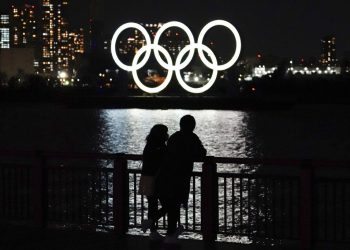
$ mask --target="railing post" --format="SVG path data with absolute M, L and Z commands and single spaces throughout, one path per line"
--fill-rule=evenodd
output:
M 214 157 L 207 157 L 204 162 L 202 167 L 201 190 L 201 220 L 202 228 L 203 240 L 209 242 L 213 242 L 217 239 L 218 217 L 218 188 L 217 169 Z
M 117 154 L 116 159 L 114 160 L 113 183 L 113 209 L 114 229 L 117 234 L 121 236 L 125 235 L 128 230 L 129 216 L 129 182 L 127 164 L 127 160 L 124 154 Z
M 34 167 L 32 179 L 33 183 L 33 199 L 34 203 L 33 206 L 35 225 L 36 226 L 42 229 L 46 228 L 48 223 L 47 217 L 48 213 L 48 199 L 47 195 L 48 191 L 47 168 L 47 158 L 40 150 L 37 154 L 38 160 Z
M 305 160 L 302 164 L 301 168 L 300 179 L 300 229 L 299 227 L 300 235 L 300 242 L 301 250 L 312 250 L 314 242 L 313 235 L 314 234 L 313 229 L 313 213 L 314 205 L 313 207 L 314 195 L 313 196 L 314 188 L 314 171 L 312 163 L 310 160 Z

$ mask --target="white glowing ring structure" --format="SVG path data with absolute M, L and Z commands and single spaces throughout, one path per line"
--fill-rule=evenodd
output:
M 177 79 L 179 83 L 186 91 L 197 94 L 202 93 L 208 90 L 212 87 L 216 80 L 218 72 L 217 68 L 218 64 L 216 56 L 210 48 L 202 44 L 195 44 L 193 45 L 188 45 L 183 49 L 180 52 L 176 60 L 176 65 L 179 65 L 182 60 L 183 56 L 190 50 L 198 49 L 199 50 L 204 50 L 209 56 L 212 59 L 213 63 L 212 65 L 214 65 L 213 70 L 212 76 L 207 84 L 199 88 L 193 88 L 186 84 L 182 77 L 181 73 L 180 68 L 179 68 L 175 70 Z
M 153 44 L 148 44 L 150 45 L 143 46 L 136 54 L 133 60 L 132 65 L 132 74 L 135 81 L 135 82 L 140 89 L 148 93 L 155 94 L 153 93 L 158 93 L 166 88 L 167 86 L 170 82 L 173 74 L 173 70 L 168 70 L 168 73 L 166 78 L 162 84 L 156 87 L 151 88 L 144 85 L 140 80 L 137 74 L 137 68 L 140 66 L 136 66 L 142 64 L 142 63 L 138 64 L 138 61 L 142 54 L 149 51 L 153 50 L 158 52 L 159 51 L 163 54 L 168 62 L 169 65 L 172 65 L 172 59 L 170 55 L 166 49 L 159 45 Z M 142 68 L 145 65 L 141 65 Z
M 187 35 L 189 39 L 190 45 L 194 45 L 195 44 L 195 40 L 193 35 L 189 28 L 184 24 L 180 22 L 175 21 L 171 21 L 161 26 L 161 27 L 157 32 L 154 40 L 154 44 L 158 45 L 159 43 L 160 38 L 164 31 L 168 29 L 173 27 L 177 27 L 183 30 Z M 158 51 L 157 50 L 153 51 L 155 52 L 155 56 L 160 65 L 168 70 L 175 70 L 182 69 L 189 65 L 189 64 L 193 58 L 195 50 L 195 49 L 196 48 L 192 47 L 189 55 L 185 61 L 183 63 L 179 62 L 174 65 L 172 65 L 166 64 L 160 56 Z
M 116 49 L 116 45 L 119 35 L 125 30 L 131 28 L 137 29 L 141 32 L 144 37 L 146 41 L 146 45 L 151 44 L 151 40 L 149 35 L 147 31 L 144 27 L 139 24 L 135 23 L 126 23 L 118 28 L 114 34 L 112 38 L 111 45 L 111 50 L 112 56 L 117 65 L 121 68 L 126 71 L 132 71 L 136 66 L 137 70 L 142 68 L 147 62 L 149 59 L 151 52 L 151 50 L 146 51 L 146 54 L 143 60 L 141 61 L 140 65 L 132 66 L 125 65 L 118 57 Z
M 203 44 L 204 37 L 208 30 L 216 26 L 223 26 L 229 29 L 233 34 L 235 38 L 236 42 L 236 49 L 234 54 L 231 60 L 225 64 L 223 65 L 219 65 L 219 66 L 211 64 L 205 57 L 201 48 L 198 48 L 198 52 L 201 59 L 206 66 L 214 70 L 214 68 L 220 71 L 226 70 L 227 69 L 233 66 L 238 59 L 241 51 L 241 41 L 240 36 L 236 28 L 230 23 L 226 21 L 222 20 L 216 20 L 207 24 L 201 31 L 198 38 L 198 44 Z
M 174 71 L 175 71 L 178 82 L 186 91 L 197 94 L 205 92 L 212 87 L 216 80 L 218 72 L 225 70 L 233 66 L 238 59 L 241 51 L 241 41 L 240 36 L 236 28 L 228 22 L 223 20 L 215 20 L 204 26 L 199 35 L 197 44 L 195 41 L 192 33 L 188 27 L 182 23 L 176 21 L 172 21 L 165 24 L 160 28 L 155 36 L 154 44 L 151 43 L 151 39 L 148 33 L 144 27 L 136 23 L 127 23 L 119 27 L 114 34 L 111 43 L 111 50 L 112 56 L 117 65 L 124 70 L 131 72 L 136 83 L 141 90 L 151 94 L 158 93 L 166 88 L 170 82 Z M 210 29 L 216 26 L 224 26 L 232 32 L 236 41 L 236 49 L 234 54 L 230 61 L 222 65 L 218 65 L 217 58 L 211 49 L 203 44 L 204 38 L 209 29 Z M 138 29 L 145 38 L 146 44 L 136 53 L 131 66 L 125 64 L 121 62 L 117 55 L 116 46 L 118 37 L 124 30 L 129 28 Z M 206 85 L 198 88 L 193 88 L 186 84 L 181 75 L 181 70 L 188 66 L 193 58 L 196 48 L 198 51 L 200 58 L 207 67 L 213 70 L 212 76 Z M 153 88 L 145 86 L 140 80 L 136 72 L 146 64 L 150 57 L 152 50 L 154 51 L 156 59 L 160 65 L 168 71 L 167 77 L 161 85 Z M 159 41 L 162 34 L 166 30 L 173 27 L 181 28 L 187 35 L 189 39 L 189 45 L 186 45 L 180 52 L 174 64 L 169 53 L 166 49 L 159 45 Z M 204 51 L 207 53 L 212 61 L 213 62 L 208 61 L 203 52 Z M 166 62 L 160 56 L 159 51 L 165 56 Z M 183 58 L 188 51 L 189 53 L 188 57 L 182 62 Z M 146 53 L 141 62 L 138 62 L 142 54 Z

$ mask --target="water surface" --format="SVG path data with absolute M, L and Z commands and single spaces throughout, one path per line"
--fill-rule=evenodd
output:
M 196 118 L 197 122 L 196 132 L 199 136 L 208 150 L 208 155 L 228 157 L 258 157 L 291 158 L 340 159 L 349 159 L 348 154 L 350 150 L 350 108 L 343 106 L 310 106 L 298 107 L 288 110 L 257 111 L 185 110 L 158 110 L 124 109 L 119 110 L 107 109 L 74 109 L 51 105 L 9 105 L 0 107 L 0 148 L 28 150 L 35 150 L 105 152 L 114 153 L 121 152 L 137 154 L 141 154 L 145 143 L 145 139 L 151 127 L 157 123 L 162 123 L 168 126 L 170 135 L 179 129 L 179 120 L 183 115 L 190 114 Z

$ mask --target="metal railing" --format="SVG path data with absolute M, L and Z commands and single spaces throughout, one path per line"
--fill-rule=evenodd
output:
M 298 199 L 299 187 L 298 177 L 293 177 L 270 175 L 232 174 L 218 174 L 219 182 L 219 228 L 218 232 L 228 235 L 251 236 L 267 239 L 298 239 L 298 213 L 299 201 Z
M 300 240 L 301 249 L 311 249 L 315 242 L 350 242 L 350 176 L 342 175 L 335 177 L 315 174 L 318 169 L 325 169 L 334 173 L 336 167 L 345 172 L 350 162 L 344 162 L 288 160 L 267 160 L 232 158 L 212 158 L 205 158 L 201 171 L 194 172 L 191 181 L 191 189 L 188 208 L 181 210 L 181 221 L 188 232 L 202 233 L 204 240 L 215 240 L 218 234 L 230 236 L 246 236 L 252 241 Z M 29 224 L 44 228 L 50 226 L 67 228 L 71 227 L 82 228 L 113 230 L 120 234 L 126 233 L 128 229 L 140 227 L 142 221 L 147 215 L 147 198 L 138 194 L 137 189 L 141 171 L 133 163 L 142 161 L 142 156 L 124 154 L 23 152 L 0 151 L 0 223 Z M 247 173 L 218 172 L 216 164 L 240 166 L 255 166 L 254 170 Z M 287 167 L 297 170 L 292 173 L 281 174 L 265 173 L 260 170 L 270 166 Z M 159 220 L 159 228 L 166 228 L 166 218 Z

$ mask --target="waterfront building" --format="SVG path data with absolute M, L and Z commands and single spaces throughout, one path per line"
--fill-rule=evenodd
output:
M 37 14 L 35 6 L 26 4 L 22 6 L 16 6 L 12 5 L 11 10 L 10 22 L 11 32 L 10 31 L 11 37 L 11 47 L 18 48 L 26 48 L 33 47 L 37 47 L 38 37 Z
M 84 33 L 84 29 L 82 28 L 78 29 L 80 30 L 70 32 L 69 35 L 69 40 L 70 54 L 73 60 L 75 58 L 75 54 L 84 54 L 85 50 L 85 44 Z
M 39 35 L 38 16 L 38 10 L 35 5 L 25 4 L 23 5 L 12 5 L 10 13 L 10 43 L 11 48 L 29 48 L 33 49 L 34 53 L 34 59 L 32 63 L 36 70 L 37 74 L 39 70 L 39 63 L 41 56 Z M 20 49 L 18 53 L 20 53 Z M 26 57 L 26 55 L 23 56 Z
M 80 29 L 77 31 L 71 31 L 68 20 L 67 19 L 65 13 L 68 7 L 68 0 L 42 0 L 42 53 L 41 70 L 43 74 L 67 78 L 73 77 L 75 71 L 74 66 L 74 62 L 78 54 L 84 53 L 84 30 Z
M 41 31 L 42 41 L 42 54 L 41 69 L 42 73 L 49 75 L 55 75 L 59 71 L 67 68 L 67 62 L 68 61 L 64 60 L 66 56 L 65 49 L 68 40 L 67 27 L 67 21 L 63 19 L 62 13 L 64 9 L 68 4 L 68 2 L 64 0 L 42 0 L 42 27 Z
M 326 36 L 321 39 L 321 51 L 320 64 L 327 67 L 336 66 L 337 62 L 336 53 L 336 40 L 335 36 Z
M 9 49 L 10 47 L 10 28 L 9 19 L 9 15 L 5 14 L 0 14 L 0 49 Z

